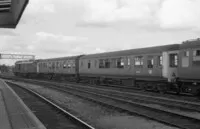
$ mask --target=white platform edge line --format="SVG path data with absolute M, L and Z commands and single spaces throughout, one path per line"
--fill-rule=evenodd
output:
M 59 106 L 55 104 L 46 98 L 42 96 L 34 91 L 30 89 L 22 87 L 23 86 L 19 86 L 37 95 L 43 99 L 57 108 L 67 114 L 80 122 L 85 125 L 92 129 L 96 129 L 95 128 L 83 121 L 72 114 L 68 112 Z M 16 82 L 12 82 L 10 83 L 14 83 Z

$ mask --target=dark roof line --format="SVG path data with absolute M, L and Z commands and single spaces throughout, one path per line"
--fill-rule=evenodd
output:
M 91 58 L 104 57 L 113 56 L 111 57 L 116 56 L 121 56 L 136 55 L 144 54 L 159 53 L 165 51 L 169 51 L 178 50 L 180 45 L 181 44 L 174 44 L 170 45 L 156 46 L 152 47 L 140 48 L 135 49 L 123 50 L 119 51 L 107 52 L 94 54 L 90 54 L 83 57 L 81 58 Z

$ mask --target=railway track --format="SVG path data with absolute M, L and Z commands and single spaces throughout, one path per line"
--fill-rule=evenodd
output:
M 171 99 L 169 99 L 161 97 L 153 97 L 146 95 L 139 94 L 135 93 L 122 92 L 114 90 L 109 89 L 105 89 L 93 87 L 85 87 L 77 86 L 71 87 L 73 86 L 68 86 L 68 87 L 80 89 L 80 88 L 85 90 L 83 91 L 94 92 L 96 93 L 108 95 L 116 98 L 120 98 L 129 100 L 135 102 L 143 103 L 148 104 L 156 104 L 167 107 L 172 108 L 177 108 L 181 110 L 189 111 L 194 112 L 199 112 L 200 114 L 200 103 L 195 102 L 183 101 L 179 101 Z
M 27 82 L 29 82 L 30 81 L 35 83 L 36 84 L 50 85 L 54 85 L 62 87 L 67 87 L 80 88 L 87 90 L 92 90 L 95 92 L 101 92 L 106 93 L 107 91 L 107 94 L 113 95 L 134 101 L 145 102 L 145 103 L 158 104 L 164 106 L 170 107 L 177 108 L 184 110 L 200 112 L 200 101 L 195 101 L 185 100 L 179 99 L 181 100 L 169 98 L 161 96 L 156 96 L 146 95 L 141 93 L 135 92 L 129 92 L 123 91 L 123 89 L 116 90 L 114 86 L 113 90 L 111 87 L 107 88 L 103 88 L 100 86 L 85 86 L 83 87 L 82 85 L 74 83 L 71 83 L 67 84 L 63 83 L 49 82 L 34 80 L 23 80 Z
M 172 94 L 161 94 L 153 92 L 151 92 L 140 90 L 135 90 L 139 88 L 135 88 L 126 86 L 108 85 L 94 85 L 85 83 L 81 83 L 71 82 L 59 82 L 51 80 L 43 80 L 27 79 L 15 77 L 4 77 L 0 76 L 3 78 L 7 79 L 22 80 L 27 82 L 31 81 L 32 82 L 34 81 L 36 84 L 37 82 L 39 83 L 60 85 L 65 86 L 69 85 L 78 86 L 94 87 L 109 90 L 114 90 L 122 92 L 127 92 L 127 93 L 139 95 L 144 97 L 145 96 L 155 99 L 158 99 L 156 98 L 167 100 L 165 99 L 172 100 L 179 100 L 176 102 L 181 101 L 185 101 L 197 103 L 200 103 L 200 99 L 192 96 L 184 95 L 177 95 L 179 96 Z
M 82 88 L 73 87 L 65 86 L 67 87 L 62 87 L 54 85 L 48 85 L 49 89 L 51 86 L 51 88 L 64 92 L 75 95 L 82 98 L 98 103 L 102 105 L 114 108 L 118 110 L 124 111 L 129 113 L 130 114 L 138 115 L 161 122 L 162 123 L 184 129 L 199 129 L 200 127 L 200 119 L 197 117 L 188 116 L 184 114 L 171 111 L 158 108 L 150 106 L 146 104 L 139 102 L 132 101 L 122 97 L 116 96 L 116 94 L 107 94 L 106 92 L 92 91 L 86 89 L 82 87 Z
M 27 88 L 25 88 L 10 82 L 6 82 L 19 96 L 24 102 L 34 113 L 40 120 L 48 129 L 61 129 L 65 128 L 76 129 L 95 129 L 95 128 L 71 114 L 65 110 L 46 98 L 35 92 L 34 91 Z

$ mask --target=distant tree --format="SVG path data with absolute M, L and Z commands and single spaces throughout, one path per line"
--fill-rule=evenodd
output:
M 7 72 L 9 72 L 9 66 L 5 65 L 5 64 L 1 65 L 0 66 L 0 70 L 2 73 Z

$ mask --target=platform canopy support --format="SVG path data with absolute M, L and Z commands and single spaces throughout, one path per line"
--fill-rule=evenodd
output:
M 16 28 L 17 24 L 18 24 L 25 9 L 28 4 L 29 0 L 0 0 L 0 28 Z

